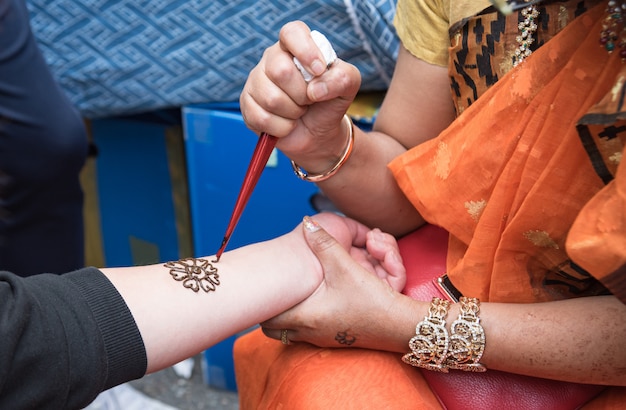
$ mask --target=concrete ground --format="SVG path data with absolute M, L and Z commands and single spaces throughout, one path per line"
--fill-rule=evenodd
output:
M 206 385 L 202 374 L 201 357 L 198 356 L 173 368 L 168 368 L 135 381 L 111 389 L 100 396 L 89 406 L 85 410 L 239 410 L 238 397 L 236 392 L 212 388 Z

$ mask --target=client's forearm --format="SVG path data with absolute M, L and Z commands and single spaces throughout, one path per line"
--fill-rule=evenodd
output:
M 127 303 L 136 321 L 145 344 L 148 360 L 148 373 L 168 366 L 197 353 L 227 337 L 269 318 L 295 305 L 315 290 L 322 278 L 322 271 L 318 261 L 308 249 L 298 227 L 294 232 L 273 240 L 248 246 L 225 253 L 216 264 L 214 256 L 170 263 L 128 268 L 111 268 L 102 270 L 113 283 Z M 200 276 L 190 274 L 193 266 L 197 267 Z

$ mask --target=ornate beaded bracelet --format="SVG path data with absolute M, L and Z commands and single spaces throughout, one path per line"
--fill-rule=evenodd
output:
M 431 302 L 428 316 L 424 317 L 424 320 L 418 323 L 416 327 L 416 335 L 410 339 L 409 344 L 411 351 L 403 356 L 402 360 L 406 363 L 416 367 L 447 373 L 448 369 L 445 364 L 445 360 L 447 356 L 449 341 L 448 333 L 445 327 L 446 323 L 445 319 L 447 315 L 448 308 L 451 302 L 434 297 Z
M 348 124 L 348 135 L 346 147 L 338 161 L 329 169 L 321 173 L 315 174 L 308 173 L 304 170 L 292 160 L 291 164 L 295 174 L 300 179 L 311 182 L 319 182 L 324 181 L 336 174 L 338 171 L 345 163 L 348 159 L 354 147 L 354 133 L 353 124 L 349 116 L 346 113 L 342 119 Z
M 446 364 L 449 368 L 467 371 L 478 372 L 482 372 L 486 371 L 486 367 L 479 362 L 484 352 L 485 344 L 485 334 L 480 322 L 478 315 L 480 302 L 477 298 L 460 297 L 460 312 L 458 318 L 452 323 L 450 331 L 451 332 L 449 350 L 446 360 Z
M 401 357 L 404 362 L 413 366 L 435 371 L 447 373 L 449 369 L 455 369 L 474 372 L 486 372 L 486 367 L 479 362 L 482 357 L 485 346 L 485 334 L 478 317 L 480 303 L 477 298 L 460 297 L 460 312 L 458 318 L 452 323 L 450 335 L 445 327 L 448 309 L 450 302 L 434 297 L 431 303 L 428 316 L 416 325 L 416 335 L 409 342 L 410 352 Z

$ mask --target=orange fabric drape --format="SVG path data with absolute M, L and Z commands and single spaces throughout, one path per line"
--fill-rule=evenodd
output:
M 279 341 L 268 338 L 258 329 L 237 339 L 234 346 L 235 370 L 242 410 L 260 409 L 309 410 L 344 409 L 427 410 L 442 409 L 438 401 L 418 371 L 402 362 L 398 354 L 387 352 L 356 349 L 324 349 L 305 344 L 284 345 Z
M 596 173 L 580 139 L 576 126 L 579 119 L 615 85 L 616 80 L 624 77 L 624 67 L 617 53 L 609 54 L 597 43 L 605 7 L 601 4 L 567 26 L 560 35 L 544 45 L 530 58 L 503 78 L 471 106 L 437 138 L 412 149 L 392 162 L 390 166 L 401 188 L 426 220 L 451 232 L 448 261 L 448 273 L 453 283 L 463 294 L 494 302 L 538 302 L 584 295 L 584 290 L 579 290 L 580 272 L 570 265 L 565 244 L 570 227 L 581 209 L 605 184 Z
M 626 282 L 623 277 L 626 273 L 626 166 L 620 166 L 615 182 L 613 181 L 587 204 L 576 220 L 568 238 L 567 247 L 573 260 L 586 269 L 593 272 L 622 302 L 626 304 Z

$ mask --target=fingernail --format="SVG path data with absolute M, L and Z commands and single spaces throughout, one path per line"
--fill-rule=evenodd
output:
M 303 220 L 303 224 L 306 230 L 310 232 L 314 232 L 319 231 L 321 227 L 318 222 L 308 216 L 304 216 Z
M 381 241 L 381 243 L 384 239 L 384 235 L 380 229 L 376 228 L 375 228 L 371 231 L 372 233 L 372 239 L 376 241 Z
M 326 70 L 326 66 L 321 60 L 317 59 L 313 61 L 311 65 L 311 69 L 314 75 L 316 76 L 320 75 Z
M 314 84 L 313 84 L 311 88 L 311 96 L 313 100 L 317 101 L 323 99 L 328 93 L 328 88 L 325 82 L 319 82 Z

